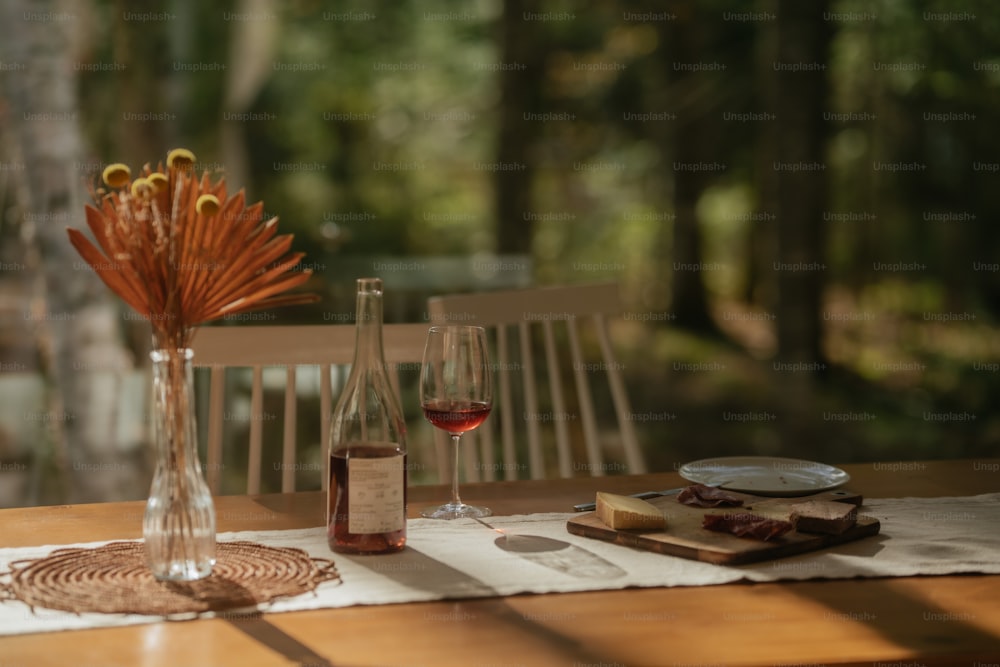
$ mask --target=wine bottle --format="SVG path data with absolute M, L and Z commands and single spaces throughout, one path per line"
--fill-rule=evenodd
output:
M 329 438 L 330 463 L 327 513 L 328 541 L 332 551 L 355 554 L 378 554 L 399 551 L 404 547 L 406 538 L 406 429 L 400 402 L 389 380 L 382 346 L 382 281 L 377 278 L 362 278 L 357 281 L 357 312 L 355 353 L 349 376 L 332 416 Z

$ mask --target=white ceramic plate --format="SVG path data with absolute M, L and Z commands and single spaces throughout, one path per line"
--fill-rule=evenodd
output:
M 802 496 L 835 488 L 849 481 L 850 477 L 846 472 L 838 468 L 821 463 L 796 459 L 775 457 L 746 456 L 705 459 L 684 464 L 679 470 L 679 474 L 689 481 L 706 484 L 719 484 L 722 488 L 756 494 L 775 496 Z

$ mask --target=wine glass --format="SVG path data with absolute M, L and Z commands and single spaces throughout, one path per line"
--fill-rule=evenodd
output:
M 492 407 L 493 384 L 492 371 L 489 365 L 485 332 L 483 328 L 472 326 L 434 326 L 429 329 L 423 356 L 420 384 L 420 401 L 425 418 L 434 426 L 450 434 L 454 452 L 451 497 L 450 502 L 422 510 L 422 517 L 442 519 L 489 517 L 492 513 L 488 508 L 464 504 L 459 495 L 459 445 L 462 434 L 478 427 L 488 416 Z

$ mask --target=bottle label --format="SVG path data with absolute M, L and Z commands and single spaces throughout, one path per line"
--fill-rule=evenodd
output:
M 348 468 L 349 532 L 357 534 L 386 533 L 401 530 L 405 527 L 405 501 L 404 497 L 405 475 L 403 454 L 389 457 L 369 458 L 351 457 L 348 461 Z

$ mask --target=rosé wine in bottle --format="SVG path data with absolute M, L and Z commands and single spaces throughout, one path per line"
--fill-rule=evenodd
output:
M 406 428 L 399 400 L 389 381 L 382 346 L 382 282 L 376 278 L 358 279 L 356 349 L 349 377 L 332 416 L 330 434 L 330 462 L 327 513 L 328 541 L 332 551 L 355 554 L 378 554 L 395 552 L 404 548 L 406 540 Z

